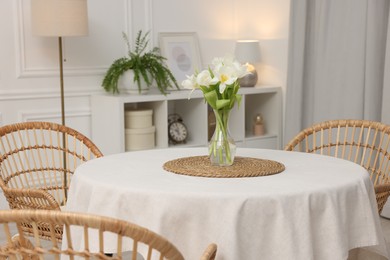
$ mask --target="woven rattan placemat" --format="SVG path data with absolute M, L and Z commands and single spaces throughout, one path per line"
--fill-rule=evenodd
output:
M 242 157 L 235 157 L 234 162 L 232 166 L 224 167 L 215 166 L 211 165 L 210 160 L 208 156 L 194 156 L 188 157 L 180 158 L 166 162 L 162 167 L 166 170 L 178 174 L 202 177 L 225 178 L 254 177 L 276 174 L 281 172 L 286 168 L 283 164 L 275 161 L 256 158 Z

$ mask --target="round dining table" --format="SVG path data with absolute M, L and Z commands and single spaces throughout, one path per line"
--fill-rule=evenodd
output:
M 384 239 L 380 225 L 373 185 L 366 170 L 360 166 L 349 161 L 328 156 L 304 153 L 262 149 L 238 148 L 236 156 L 247 158 L 255 158 L 275 161 L 283 165 L 285 169 L 279 173 L 266 176 L 222 178 L 192 176 L 174 173 L 163 168 L 166 162 L 180 158 L 207 155 L 207 148 L 169 148 L 128 152 L 106 156 L 88 161 L 77 168 L 72 179 L 69 190 L 66 210 L 103 215 L 126 220 L 145 227 L 163 236 L 173 243 L 183 254 L 186 259 L 199 259 L 202 252 L 210 242 L 218 245 L 217 260 L 248 260 L 255 259 L 268 260 L 305 259 L 326 260 L 347 259 L 349 250 L 362 247 L 369 247 L 387 257 Z M 110 249 L 109 243 L 106 247 L 108 253 Z M 116 241 L 112 241 L 114 249 Z

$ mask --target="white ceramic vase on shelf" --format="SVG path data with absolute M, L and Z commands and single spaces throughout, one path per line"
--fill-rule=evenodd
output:
M 141 76 L 141 88 L 139 91 L 138 85 L 134 80 L 134 74 L 133 70 L 127 70 L 126 72 L 121 75 L 118 81 L 118 87 L 120 92 L 122 92 L 130 94 L 146 94 L 148 93 L 150 88 L 147 85 L 145 81 L 144 81 Z

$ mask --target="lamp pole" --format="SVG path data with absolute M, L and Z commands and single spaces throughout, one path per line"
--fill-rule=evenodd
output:
M 60 89 L 61 109 L 61 121 L 63 126 L 65 126 L 65 104 L 64 87 L 63 66 L 63 62 L 62 41 L 62 37 L 60 36 L 58 37 L 59 53 L 59 57 L 60 77 Z M 63 156 L 63 168 L 64 172 L 63 176 L 64 180 L 64 193 L 65 199 L 64 203 L 66 203 L 67 197 L 67 166 L 66 157 L 67 154 L 66 135 L 64 131 L 62 135 Z
M 60 77 L 60 87 L 61 105 L 61 119 L 62 125 L 66 126 L 65 125 L 65 107 L 64 88 L 63 69 L 63 62 L 62 43 L 62 36 L 58 37 L 59 53 L 59 59 Z

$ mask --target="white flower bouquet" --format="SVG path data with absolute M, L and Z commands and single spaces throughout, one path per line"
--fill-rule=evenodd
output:
M 235 146 L 228 134 L 228 121 L 230 112 L 236 103 L 239 105 L 241 101 L 241 95 L 237 93 L 240 87 L 238 79 L 248 74 L 247 66 L 240 63 L 231 55 L 214 58 L 211 66 L 207 69 L 189 76 L 182 82 L 182 86 L 187 89 L 192 89 L 191 93 L 196 89 L 200 89 L 203 93 L 205 100 L 214 111 L 216 119 L 216 130 L 210 142 L 209 151 L 209 155 L 212 163 L 216 165 L 227 166 L 233 164 L 235 152 Z

